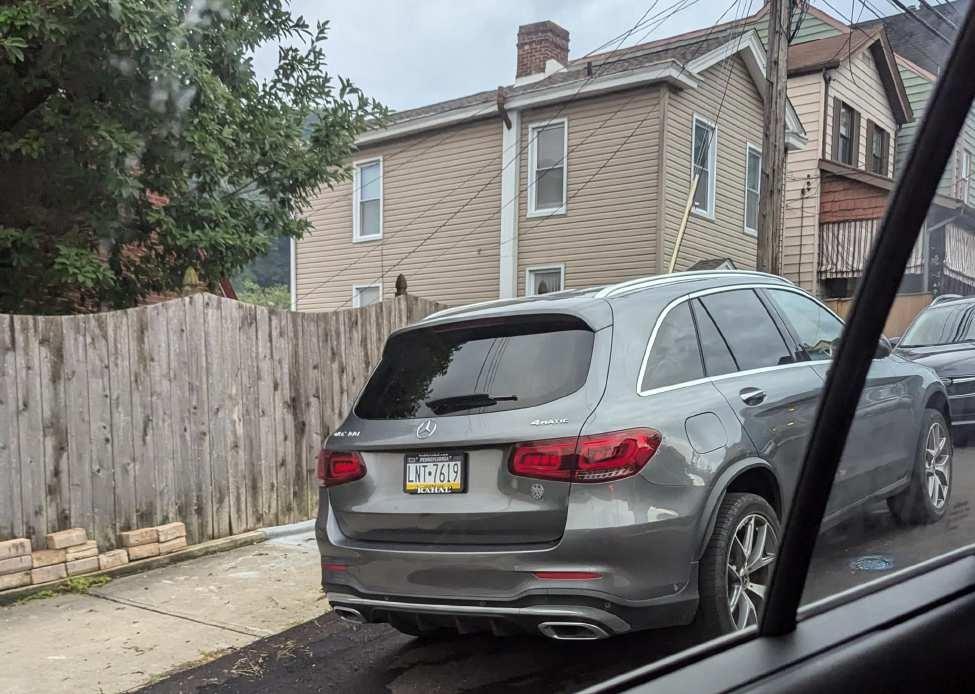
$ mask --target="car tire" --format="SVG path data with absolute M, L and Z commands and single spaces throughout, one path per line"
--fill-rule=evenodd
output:
M 905 525 L 921 525 L 934 523 L 942 519 L 948 508 L 951 493 L 953 452 L 952 438 L 945 417 L 938 410 L 926 409 L 924 414 L 909 484 L 904 490 L 887 500 L 890 511 L 898 523 Z
M 708 638 L 740 629 L 756 623 L 760 617 L 781 535 L 779 518 L 767 501 L 758 495 L 747 493 L 727 493 L 722 501 L 717 514 L 715 526 L 699 565 L 699 606 L 694 627 L 701 637 Z M 746 557 L 748 532 L 760 531 L 764 525 L 765 539 L 761 547 L 757 547 L 758 535 L 752 535 L 751 556 Z

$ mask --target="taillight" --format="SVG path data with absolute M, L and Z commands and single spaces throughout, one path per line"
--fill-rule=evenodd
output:
M 514 449 L 509 464 L 509 470 L 515 475 L 538 478 L 590 483 L 616 480 L 637 474 L 656 452 L 661 440 L 660 433 L 650 429 L 630 429 L 602 434 L 587 435 L 577 438 L 555 439 L 517 444 Z
M 333 451 L 323 448 L 319 453 L 317 461 L 317 477 L 321 486 L 330 487 L 360 479 L 366 475 L 366 467 L 360 454 L 356 452 L 338 451 Z

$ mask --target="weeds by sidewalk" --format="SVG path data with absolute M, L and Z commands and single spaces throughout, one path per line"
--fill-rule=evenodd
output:
M 64 594 L 86 594 L 92 588 L 103 586 L 111 581 L 111 577 L 104 575 L 96 575 L 94 576 L 82 576 L 72 577 L 54 588 L 29 594 L 15 601 L 15 605 L 26 603 L 37 600 L 47 599 Z

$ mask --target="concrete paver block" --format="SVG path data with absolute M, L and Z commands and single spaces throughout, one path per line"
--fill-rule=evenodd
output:
M 14 588 L 25 586 L 31 584 L 31 571 L 27 570 L 22 572 L 0 575 L 0 590 L 4 590 Z
M 82 545 L 73 546 L 66 549 L 65 561 L 72 561 L 97 556 L 98 552 L 97 541 L 91 540 Z
M 77 545 L 85 544 L 87 541 L 87 535 L 84 528 L 73 528 L 65 530 L 46 534 L 47 549 L 61 549 Z
M 94 556 L 70 561 L 66 563 L 66 573 L 70 576 L 87 573 L 99 570 L 99 560 L 97 556 Z
M 185 536 L 181 537 L 178 537 L 168 541 L 159 543 L 160 554 L 168 554 L 179 550 L 185 548 L 187 544 Z
M 31 543 L 29 539 L 23 538 L 14 539 L 0 542 L 0 560 L 21 556 L 26 554 L 30 554 L 31 550 Z
M 32 562 L 33 568 L 39 568 L 55 564 L 64 563 L 66 560 L 66 549 L 50 549 L 48 550 L 37 550 L 32 553 Z
M 32 583 L 37 584 L 66 578 L 67 574 L 65 564 L 56 564 L 44 567 L 32 569 L 31 574 Z
M 30 554 L 2 560 L 0 560 L 0 575 L 23 572 L 32 568 L 32 559 Z
M 122 547 L 131 547 L 158 542 L 158 533 L 156 527 L 150 527 L 121 532 L 119 536 Z
M 131 561 L 157 556 L 160 554 L 160 546 L 158 542 L 154 542 L 147 544 L 143 544 L 128 547 L 128 556 Z
M 126 564 L 128 563 L 129 559 L 126 549 L 118 549 L 107 552 L 101 554 L 97 557 L 100 570 L 105 570 Z
M 159 542 L 162 543 L 186 536 L 186 531 L 185 524 L 181 522 L 175 522 L 162 525 L 156 527 Z

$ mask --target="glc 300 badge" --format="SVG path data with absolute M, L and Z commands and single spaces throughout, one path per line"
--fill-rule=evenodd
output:
M 533 426 L 542 426 L 551 425 L 564 424 L 568 423 L 568 418 L 559 418 L 557 419 L 535 419 L 529 423 Z
M 419 425 L 416 431 L 416 435 L 418 439 L 426 439 L 432 436 L 435 432 L 437 427 L 436 423 L 429 419 Z

